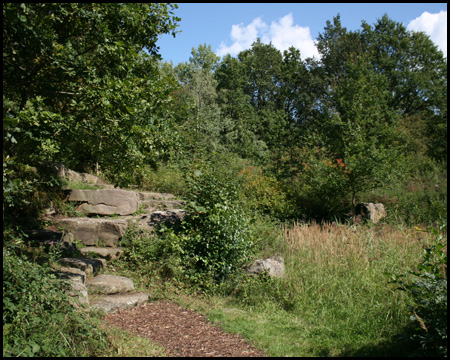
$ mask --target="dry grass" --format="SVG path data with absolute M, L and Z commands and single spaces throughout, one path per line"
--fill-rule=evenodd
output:
M 428 246 L 432 241 L 432 235 L 417 228 L 405 228 L 382 224 L 374 226 L 367 226 L 355 225 L 351 226 L 332 223 L 324 223 L 320 224 L 313 222 L 311 223 L 295 223 L 291 226 L 283 226 L 283 232 L 287 250 L 288 259 L 293 260 L 303 259 L 312 262 L 318 266 L 340 266 L 355 262 L 364 267 L 368 267 L 371 262 L 385 259 L 387 253 L 394 252 L 397 260 L 403 262 L 407 259 L 416 258 L 421 252 L 421 248 Z

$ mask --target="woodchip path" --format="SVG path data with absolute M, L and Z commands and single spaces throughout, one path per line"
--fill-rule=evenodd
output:
M 211 323 L 203 316 L 189 309 L 184 308 L 168 300 L 161 300 L 136 307 L 105 315 L 104 321 L 109 325 L 121 328 L 136 335 L 147 338 L 166 349 L 168 356 L 175 357 L 264 357 L 264 353 L 248 343 L 238 335 L 227 333 Z

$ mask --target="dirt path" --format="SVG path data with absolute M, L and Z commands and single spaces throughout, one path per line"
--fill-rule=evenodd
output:
M 216 356 L 229 357 L 260 357 L 265 356 L 262 351 L 258 350 L 237 335 L 225 333 L 219 328 L 215 326 L 203 316 L 189 309 L 185 309 L 168 300 L 162 300 L 146 304 L 139 307 L 123 310 L 105 316 L 105 321 L 110 325 L 119 327 L 136 335 L 149 338 L 167 350 L 169 356 L 190 357 L 212 357 Z

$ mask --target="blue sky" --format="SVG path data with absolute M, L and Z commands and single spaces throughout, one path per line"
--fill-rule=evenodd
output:
M 212 50 L 218 55 L 222 56 L 228 53 L 234 56 L 240 51 L 250 47 L 258 35 L 265 44 L 271 41 L 273 45 L 282 51 L 292 45 L 300 49 L 303 58 L 318 55 L 313 42 L 326 25 L 327 20 L 331 20 L 340 12 L 342 25 L 349 30 L 360 30 L 362 19 L 372 25 L 386 13 L 392 20 L 403 23 L 409 30 L 426 31 L 447 57 L 447 3 L 441 3 L 328 3 L 180 3 L 174 13 L 181 18 L 178 30 L 182 31 L 174 38 L 169 35 L 161 36 L 157 44 L 160 48 L 159 52 L 164 60 L 171 61 L 176 65 L 180 62 L 188 61 L 193 47 L 197 48 L 201 44 L 211 45 Z

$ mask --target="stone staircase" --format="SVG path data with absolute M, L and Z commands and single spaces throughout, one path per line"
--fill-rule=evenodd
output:
M 140 231 L 151 233 L 156 224 L 163 222 L 173 222 L 183 218 L 185 212 L 182 208 L 185 202 L 173 199 L 175 195 L 151 192 L 140 192 L 122 189 L 113 189 L 109 187 L 105 189 L 89 190 L 67 190 L 67 196 L 66 201 L 74 203 L 78 211 L 86 217 L 51 217 L 53 228 L 58 230 L 42 230 L 33 232 L 29 237 L 44 243 L 59 241 L 67 248 L 77 249 L 75 241 L 83 246 L 79 249 L 80 257 L 66 257 L 58 260 L 60 267 L 56 272 L 57 277 L 70 282 L 71 286 L 70 296 L 79 298 L 80 302 L 85 304 L 94 309 L 99 309 L 109 313 L 142 304 L 149 300 L 149 294 L 136 292 L 133 281 L 127 277 L 114 275 L 103 274 L 108 262 L 112 262 L 120 257 L 124 249 L 120 244 L 120 240 L 125 234 L 129 226 L 134 223 Z

